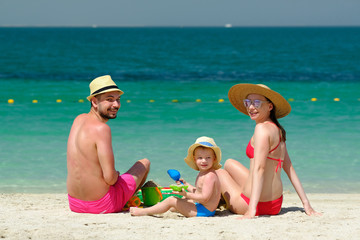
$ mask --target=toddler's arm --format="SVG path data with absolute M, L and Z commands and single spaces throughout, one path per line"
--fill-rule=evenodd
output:
M 213 190 L 217 179 L 217 175 L 215 173 L 209 172 L 204 177 L 204 179 L 201 192 L 196 190 L 193 192 L 189 191 L 189 192 L 184 191 L 184 190 L 178 193 L 178 194 L 183 196 L 189 199 L 191 199 L 202 204 L 203 204 L 207 203 L 213 194 Z
M 196 190 L 196 188 L 194 186 L 187 182 L 182 178 L 180 178 L 179 181 L 176 181 L 177 184 L 180 185 L 183 183 L 184 185 L 188 186 L 187 191 L 190 192 L 195 192 Z

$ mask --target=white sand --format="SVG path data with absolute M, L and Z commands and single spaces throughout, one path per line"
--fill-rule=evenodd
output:
M 139 217 L 131 217 L 129 213 L 106 214 L 102 215 L 80 214 L 70 212 L 66 194 L 0 194 L 0 238 L 5 239 L 130 239 L 134 240 L 141 239 L 171 239 L 176 240 L 199 239 L 277 239 L 360 239 L 360 194 L 308 194 L 311 203 L 315 210 L 323 213 L 322 217 L 309 217 L 303 211 L 301 203 L 296 194 L 284 194 L 284 203 L 280 215 L 259 217 L 251 220 L 237 220 L 238 215 L 234 215 L 225 210 L 217 212 L 214 217 L 206 218 L 185 218 L 178 214 L 169 212 L 163 215 Z

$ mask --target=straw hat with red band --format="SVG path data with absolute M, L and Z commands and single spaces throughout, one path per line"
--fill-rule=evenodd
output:
M 112 80 L 110 75 L 106 75 L 94 79 L 90 84 L 89 86 L 90 88 L 90 94 L 87 98 L 90 102 L 93 96 L 94 97 L 97 95 L 108 92 L 116 91 L 120 92 L 120 94 L 121 96 L 124 92 L 118 88 L 118 87 L 113 80 Z
M 221 151 L 219 147 L 218 147 L 213 139 L 205 136 L 198 138 L 194 144 L 189 147 L 187 156 L 184 160 L 190 167 L 196 170 L 200 170 L 199 169 L 195 162 L 194 157 L 194 150 L 199 146 L 205 147 L 206 148 L 210 148 L 214 151 L 216 158 L 213 164 L 213 168 L 216 170 L 222 167 L 221 163 L 220 165 L 221 157 Z
M 291 111 L 291 107 L 287 100 L 278 93 L 272 90 L 265 85 L 261 84 L 238 84 L 231 87 L 228 93 L 229 99 L 233 106 L 241 112 L 247 115 L 249 114 L 246 108 L 243 103 L 243 100 L 250 94 L 258 94 L 263 96 L 269 99 L 275 106 L 275 110 L 276 110 L 275 114 L 278 119 L 287 116 Z

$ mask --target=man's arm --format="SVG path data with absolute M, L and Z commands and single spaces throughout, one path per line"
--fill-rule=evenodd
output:
M 96 145 L 99 162 L 103 173 L 103 177 L 105 182 L 110 185 L 114 185 L 118 179 L 119 173 L 116 171 L 115 166 L 114 153 L 113 155 L 112 143 L 111 130 L 109 126 L 105 124 L 101 124 L 97 129 Z

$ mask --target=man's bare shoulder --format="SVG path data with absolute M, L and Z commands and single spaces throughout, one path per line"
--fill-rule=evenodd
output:
M 96 134 L 97 133 L 101 134 L 102 133 L 110 132 L 111 130 L 109 126 L 105 123 L 100 121 L 96 118 L 92 116 L 89 114 L 83 113 L 85 114 L 81 114 L 76 117 L 73 123 L 73 127 L 77 128 L 78 129 L 83 129 L 80 131 L 88 131 Z
M 84 113 L 79 115 L 74 119 L 74 123 L 81 122 L 85 120 L 88 116 L 88 114 Z
M 95 131 L 101 133 L 110 131 L 110 126 L 105 123 L 101 121 L 97 118 L 94 116 L 90 114 L 86 114 L 88 115 L 84 116 L 84 124 L 91 128 Z

